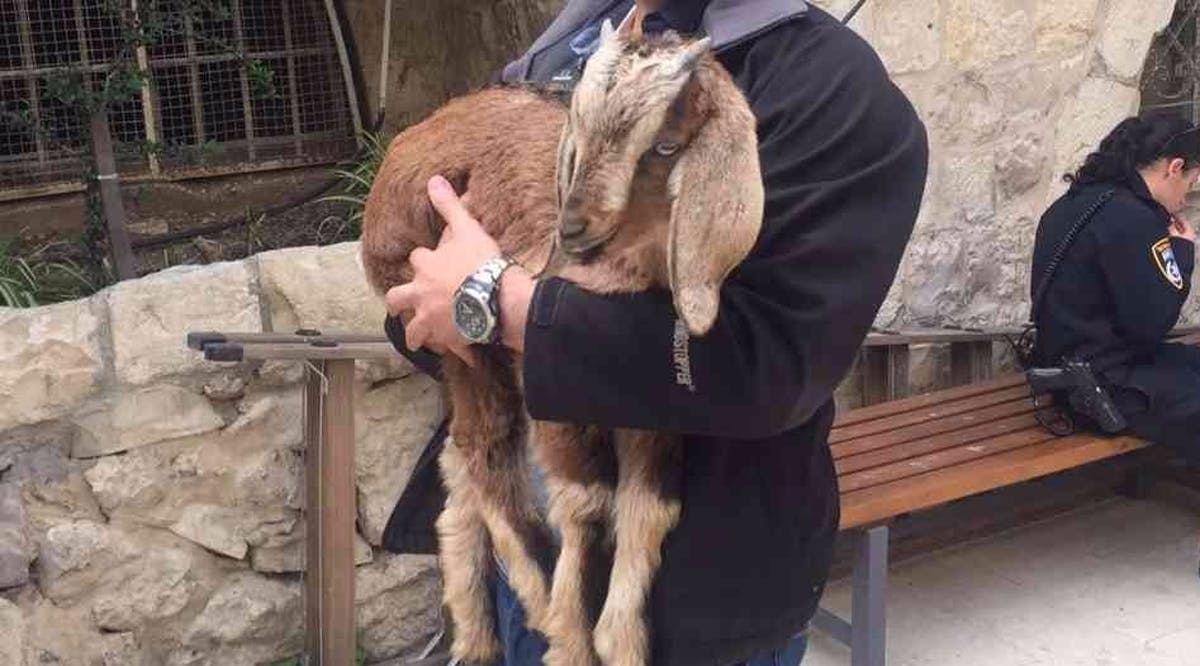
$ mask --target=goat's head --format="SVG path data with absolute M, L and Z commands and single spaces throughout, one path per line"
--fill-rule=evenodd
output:
M 560 143 L 558 161 L 559 224 L 558 251 L 569 261 L 589 261 L 638 235 L 663 244 L 667 275 L 677 313 L 693 335 L 705 334 L 716 320 L 720 287 L 727 275 L 752 249 L 761 225 L 763 198 L 754 115 L 728 75 L 709 54 L 709 39 L 687 42 L 672 35 L 644 40 L 631 38 L 605 24 L 598 51 L 591 58 L 575 90 Z

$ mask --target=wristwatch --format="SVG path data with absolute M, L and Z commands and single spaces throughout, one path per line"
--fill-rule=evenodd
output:
M 490 344 L 496 342 L 500 336 L 499 313 L 500 308 L 498 290 L 501 277 L 504 271 L 514 263 L 505 256 L 498 256 L 487 261 L 477 270 L 466 278 L 455 294 L 453 300 L 453 319 L 458 332 L 469 341 L 476 344 Z

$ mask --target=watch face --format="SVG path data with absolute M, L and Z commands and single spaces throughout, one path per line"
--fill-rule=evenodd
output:
M 454 316 L 456 325 L 463 336 L 472 341 L 483 341 L 489 333 L 489 316 L 484 304 L 477 299 L 464 294 L 459 296 L 454 303 Z

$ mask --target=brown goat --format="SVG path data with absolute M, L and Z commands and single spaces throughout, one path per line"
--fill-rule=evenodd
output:
M 654 287 L 671 287 L 678 316 L 692 335 L 704 335 L 716 320 L 720 286 L 731 269 L 749 253 L 760 227 L 763 201 L 753 114 L 726 72 L 708 53 L 708 40 L 687 43 L 672 35 L 642 40 L 605 26 L 598 49 L 576 87 L 569 111 L 531 92 L 513 89 L 483 91 L 452 102 L 393 140 L 368 200 L 361 248 L 369 280 L 380 293 L 412 278 L 407 256 L 416 246 L 434 247 L 443 226 L 424 194 L 426 179 L 439 172 L 469 192 L 472 211 L 505 251 L 536 273 L 554 274 L 596 293 L 631 293 Z M 452 409 L 451 436 L 440 461 L 449 496 L 438 525 L 446 600 L 454 625 L 453 655 L 465 661 L 488 662 L 499 656 L 488 589 L 491 544 L 528 616 L 529 624 L 548 638 L 547 665 L 570 665 L 645 666 L 651 656 L 644 609 L 665 537 L 678 521 L 680 452 L 676 435 L 618 428 L 608 441 L 597 427 L 530 421 L 523 408 L 518 358 L 501 348 L 484 348 L 474 369 L 449 356 L 443 363 Z M 607 595 L 593 632 L 584 597 L 585 578 L 596 568 L 589 555 L 610 525 L 616 542 Z M 546 528 L 538 521 L 526 470 L 529 452 L 545 473 L 549 499 L 548 521 L 562 539 L 549 587 L 538 560 L 549 551 Z

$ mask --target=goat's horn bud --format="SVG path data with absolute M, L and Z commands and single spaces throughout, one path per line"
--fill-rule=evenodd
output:
M 614 36 L 615 29 L 610 19 L 606 18 L 601 25 L 599 43 L 600 46 L 607 44 L 609 40 Z
M 690 44 L 680 56 L 677 64 L 680 70 L 684 70 L 693 68 L 702 56 L 710 50 L 712 42 L 712 38 L 707 36 Z

